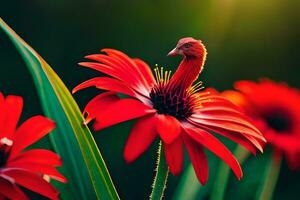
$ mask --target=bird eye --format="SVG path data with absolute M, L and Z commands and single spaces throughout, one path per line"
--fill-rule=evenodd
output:
M 191 47 L 191 43 L 186 43 L 182 46 L 185 48 L 190 48 Z

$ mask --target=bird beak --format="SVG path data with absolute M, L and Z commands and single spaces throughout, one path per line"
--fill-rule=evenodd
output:
M 176 47 L 168 53 L 167 56 L 175 56 L 179 54 L 179 52 L 177 48 Z

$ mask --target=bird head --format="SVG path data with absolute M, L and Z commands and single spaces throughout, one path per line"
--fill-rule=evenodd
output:
M 187 37 L 179 40 L 176 46 L 173 50 L 168 53 L 168 56 L 171 56 L 182 55 L 186 57 L 205 57 L 206 55 L 206 49 L 205 47 L 200 40 L 197 40 L 191 37 Z

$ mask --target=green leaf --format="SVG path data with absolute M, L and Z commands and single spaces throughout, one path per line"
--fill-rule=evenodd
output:
M 50 134 L 51 141 L 55 150 L 61 157 L 64 163 L 61 171 L 68 179 L 68 184 L 64 184 L 55 183 L 61 193 L 61 199 L 68 199 L 89 200 L 94 199 L 119 199 L 118 195 L 112 181 L 104 161 L 91 133 L 86 125 L 83 124 L 83 118 L 80 110 L 78 106 L 67 88 L 58 76 L 48 64 L 43 59 L 40 55 L 36 52 L 23 40 L 0 18 L 0 28 L 5 32 L 16 47 L 24 60 L 33 78 L 39 94 L 46 116 L 56 121 L 57 127 L 55 131 Z
M 236 199 L 251 200 L 255 199 L 255 196 L 257 192 L 261 186 L 264 181 L 264 178 L 263 173 L 268 165 L 270 158 L 271 152 L 269 148 L 265 148 L 263 154 L 258 153 L 256 156 L 250 156 L 242 163 L 243 175 L 244 173 L 243 177 L 239 182 L 236 178 L 231 172 L 231 174 L 229 178 L 228 185 L 226 189 L 225 198 L 223 199 Z
M 176 190 L 172 198 L 173 200 L 190 199 L 207 199 L 213 186 L 215 175 L 214 171 L 215 171 L 219 162 L 218 158 L 215 157 L 211 152 L 207 151 L 206 150 L 206 155 L 208 160 L 210 172 L 214 172 L 209 174 L 208 182 L 204 185 L 201 185 L 194 171 L 193 165 L 189 164 L 186 169 L 185 169 L 176 189 Z
M 184 198 L 189 199 L 196 199 L 197 195 L 197 192 L 204 186 L 200 185 L 200 184 L 195 174 L 192 164 L 189 164 L 188 166 L 183 173 L 182 177 L 179 183 L 175 193 L 172 199 L 175 200 L 179 200 Z
M 273 196 L 274 191 L 277 183 L 278 177 L 280 172 L 281 164 L 282 157 L 280 156 L 277 157 L 272 154 L 271 153 L 271 157 L 267 166 L 266 167 L 264 175 L 262 176 L 263 178 L 257 192 L 256 199 L 259 200 L 271 200 Z
M 226 163 L 222 162 L 219 167 L 216 177 L 213 189 L 212 190 L 211 196 L 210 199 L 213 200 L 221 200 L 225 199 L 225 194 L 228 183 L 230 173 L 230 169 L 228 165 Z M 250 152 L 243 148 L 242 146 L 238 145 L 235 151 L 234 150 L 234 155 L 241 165 L 243 164 L 245 160 L 249 157 L 250 153 Z

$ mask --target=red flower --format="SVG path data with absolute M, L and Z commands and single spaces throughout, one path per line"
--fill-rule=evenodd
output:
M 249 81 L 240 81 L 235 84 L 235 88 L 241 92 L 231 91 L 226 91 L 222 94 L 231 99 L 236 104 L 242 107 L 248 115 L 250 115 L 256 122 L 257 126 L 263 133 L 268 142 L 273 146 L 276 151 L 285 155 L 288 161 L 290 168 L 295 169 L 300 167 L 300 91 L 296 89 L 288 87 L 285 83 L 276 83 L 270 80 L 265 79 L 257 83 Z
M 24 150 L 29 146 L 48 134 L 55 126 L 54 122 L 42 116 L 35 116 L 29 119 L 17 128 L 17 124 L 22 111 L 23 101 L 21 97 L 15 96 L 7 96 L 5 99 L 0 91 L 0 199 L 6 199 L 23 200 L 28 198 L 18 186 L 21 186 L 51 199 L 58 199 L 58 192 L 54 187 L 43 178 L 43 176 L 47 176 L 62 182 L 66 182 L 66 180 L 55 168 L 55 166 L 61 166 L 61 159 L 54 153 L 50 151 L 42 149 L 38 149 Z
M 88 80 L 74 88 L 73 92 L 92 86 L 108 91 L 97 96 L 88 103 L 84 111 L 87 116 L 85 123 L 95 119 L 94 129 L 98 130 L 132 119 L 139 118 L 132 129 L 124 150 L 124 157 L 127 162 L 132 162 L 147 149 L 158 135 L 163 142 L 166 160 L 172 174 L 176 175 L 181 172 L 183 163 L 183 144 L 185 145 L 199 180 L 202 184 L 206 183 L 208 176 L 208 165 L 204 151 L 207 148 L 221 158 L 231 167 L 238 179 L 242 178 L 242 172 L 239 164 L 229 150 L 209 132 L 210 130 L 241 144 L 254 153 L 256 147 L 261 150 L 260 142 L 264 140 L 261 134 L 238 109 L 235 105 L 226 99 L 210 91 L 201 91 L 201 83 L 192 85 L 197 78 L 203 67 L 206 56 L 205 46 L 198 40 L 191 38 L 182 38 L 174 49 L 168 55 L 183 55 L 184 58 L 175 74 L 170 78 L 170 72 L 159 68 L 154 69 L 156 80 L 152 74 L 149 66 L 140 59 L 133 59 L 119 51 L 111 49 L 102 49 L 107 55 L 100 54 L 90 55 L 85 57 L 97 62 L 81 62 L 81 66 L 91 68 L 110 76 L 108 77 L 99 77 Z M 115 93 L 122 93 L 132 98 L 120 99 Z

